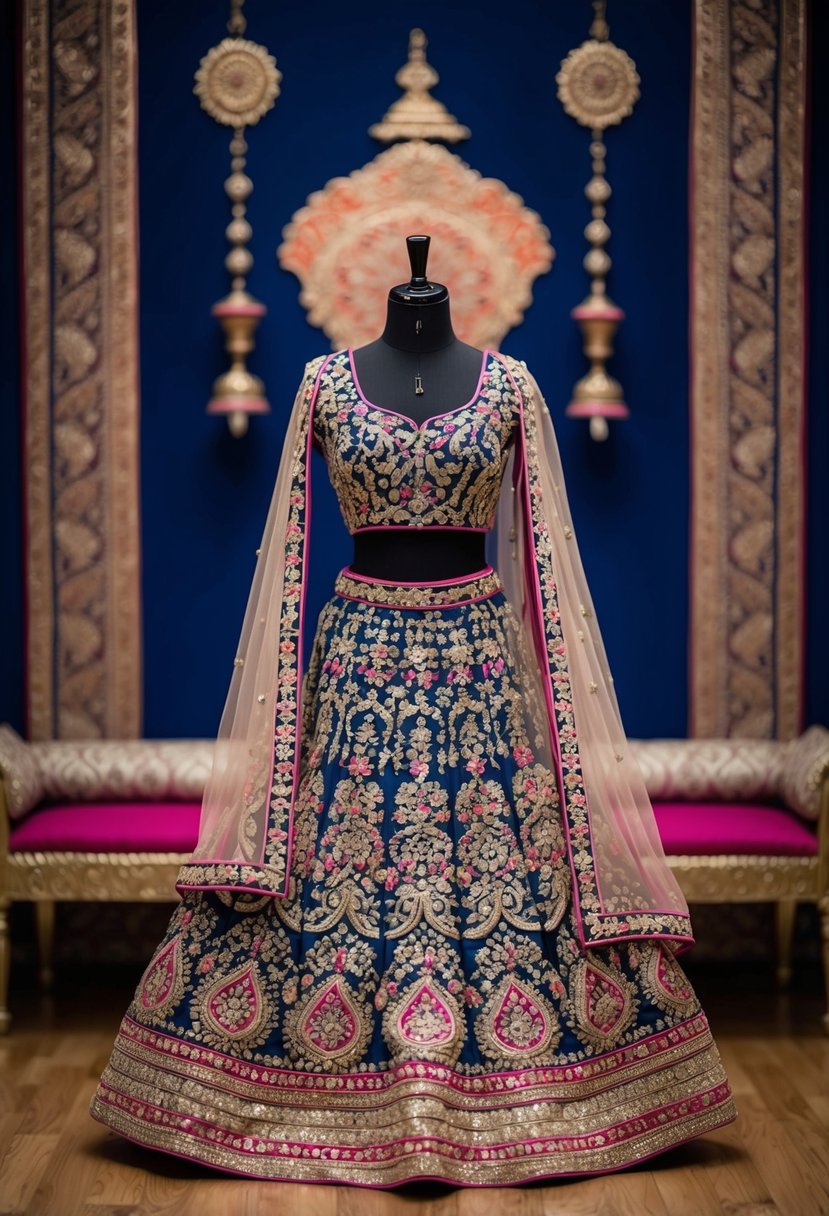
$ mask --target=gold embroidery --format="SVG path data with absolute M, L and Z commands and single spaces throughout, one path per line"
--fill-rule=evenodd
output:
M 562 1032 L 552 1005 L 542 994 L 512 975 L 507 975 L 495 989 L 480 1012 L 477 1025 L 479 1041 L 485 1043 L 485 1049 L 491 1058 L 525 1062 L 546 1056 L 550 1048 L 558 1045 Z
M 391 606 L 424 608 L 464 603 L 471 600 L 485 598 L 503 589 L 498 574 L 493 570 L 471 579 L 459 580 L 448 586 L 436 586 L 424 584 L 409 585 L 368 581 L 352 577 L 346 567 L 337 574 L 333 593 L 348 598 Z
M 533 544 L 538 570 L 546 648 L 550 666 L 550 681 L 563 779 L 563 813 L 567 819 L 572 861 L 577 880 L 572 896 L 579 906 L 584 936 L 589 944 L 618 940 L 640 934 L 662 934 L 686 938 L 691 936 L 688 915 L 644 911 L 630 912 L 626 910 L 638 907 L 637 891 L 616 885 L 600 899 L 592 849 L 587 798 L 579 753 L 567 652 L 561 628 L 550 536 L 537 496 L 531 492 L 529 497 Z M 534 409 L 525 410 L 527 472 L 531 487 L 540 485 L 538 437 L 535 432 Z M 525 401 L 531 399 L 532 389 L 520 363 L 511 356 L 503 357 Z M 591 681 L 589 691 L 596 693 L 597 685 Z M 582 615 L 590 615 L 583 604 Z
M 471 939 L 487 936 L 499 921 L 504 920 L 517 928 L 540 929 L 540 923 L 531 900 L 526 878 L 526 865 L 510 823 L 511 815 L 503 786 L 496 782 L 473 780 L 463 785 L 457 794 L 455 816 L 467 829 L 458 841 L 458 886 L 463 893 L 461 902 L 468 913 L 464 936 Z
M 360 398 L 350 371 L 347 350 L 335 353 L 322 375 L 314 416 L 315 438 L 326 458 L 330 478 L 349 532 L 381 525 L 474 527 L 484 530 L 492 527 L 510 444 L 518 419 L 516 394 L 499 356 L 489 354 L 480 395 L 467 405 L 432 418 L 420 429 L 405 416 L 369 405 Z
M 292 1064 L 301 1069 L 343 1069 L 363 1057 L 371 1037 L 370 994 L 376 990 L 378 978 L 374 965 L 376 954 L 366 942 L 349 933 L 345 921 L 340 921 L 332 932 L 307 949 L 299 964 L 298 1002 L 286 1012 L 283 1028 L 285 1049 Z M 297 1001 L 297 991 L 288 991 L 288 1000 Z M 273 1058 L 262 1057 L 262 1062 L 273 1063 Z
M 228 975 L 208 976 L 196 990 L 193 1000 L 194 1026 L 203 1041 L 214 1046 L 224 1047 L 230 1043 L 249 1049 L 260 1041 L 268 1032 L 267 1028 L 272 1018 L 273 1006 L 261 984 L 257 966 L 251 961 L 236 968 Z
M 116 1041 L 112 1066 L 107 1068 L 91 1103 L 92 1116 L 138 1142 L 253 1177 L 387 1186 L 437 1174 L 460 1184 L 506 1184 L 567 1173 L 587 1174 L 624 1167 L 731 1121 L 736 1113 L 717 1050 L 702 1014 L 670 1034 L 654 1034 L 634 1052 L 621 1051 L 572 1069 L 536 1064 L 523 1070 L 511 1059 L 508 1071 L 470 1078 L 442 1063 L 408 1062 L 386 1073 L 299 1076 L 295 1071 L 232 1069 L 233 1062 L 204 1049 L 170 1050 L 176 1045 L 125 1020 Z M 659 1111 L 653 1112 L 654 1067 L 660 1068 Z
M 573 1005 L 578 1025 L 579 1036 L 599 1049 L 604 1050 L 619 1043 L 639 1008 L 634 986 L 610 959 L 600 959 L 596 951 L 587 951 L 587 957 L 580 959 L 570 973 L 570 981 Z
M 666 943 L 656 941 L 640 943 L 641 963 L 639 969 L 639 976 L 643 991 L 660 1008 L 668 1010 L 676 1016 L 684 1016 L 696 1006 L 696 998 L 691 985 Z
M 314 858 L 305 860 L 310 865 L 311 897 L 319 906 L 306 911 L 305 928 L 317 932 L 327 932 L 345 916 L 354 930 L 367 936 L 376 936 L 379 931 L 379 902 L 376 892 L 379 871 L 385 851 L 380 829 L 384 815 L 382 790 L 375 781 L 365 782 L 358 778 L 345 778 L 338 783 L 327 811 L 328 825 L 316 846 Z
M 432 1060 L 454 1064 L 457 1060 L 466 1035 L 466 1026 L 458 998 L 463 989 L 460 957 L 454 948 L 421 926 L 419 930 L 405 938 L 397 947 L 391 964 L 381 982 L 378 1005 L 383 1008 L 382 1033 L 392 1059 L 398 1061 L 413 1059 Z

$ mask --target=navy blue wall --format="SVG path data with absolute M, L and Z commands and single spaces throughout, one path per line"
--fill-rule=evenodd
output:
M 634 57 L 644 84 L 634 116 L 608 135 L 613 268 L 609 291 L 627 313 L 611 370 L 620 378 L 633 413 L 604 446 L 590 443 L 585 426 L 562 417 L 572 384 L 584 371 L 578 332 L 567 314 L 586 294 L 583 229 L 589 215 L 583 191 L 590 169 L 587 134 L 562 112 L 553 80 L 560 59 L 585 37 L 591 5 L 489 0 L 388 5 L 387 0 L 366 0 L 358 6 L 246 4 L 250 37 L 269 46 L 285 76 L 275 111 L 248 133 L 254 266 L 249 289 L 269 306 L 250 367 L 264 378 L 274 411 L 240 441 L 203 412 L 213 378 L 225 367 L 220 335 L 208 309 L 225 291 L 227 133 L 203 114 L 190 90 L 199 58 L 223 36 L 226 4 L 139 0 L 143 593 L 145 610 L 145 734 L 150 737 L 212 736 L 218 724 L 289 408 L 305 361 L 330 349 L 326 337 L 305 322 L 295 278 L 279 269 L 273 256 L 284 226 L 313 190 L 369 160 L 381 149 L 365 133 L 399 93 L 393 81 L 414 24 L 427 31 L 429 58 L 442 77 L 435 93 L 474 134 L 458 153 L 484 175 L 501 178 L 543 217 L 557 252 L 552 272 L 536 283 L 534 303 L 521 327 L 505 338 L 502 349 L 526 360 L 544 390 L 557 425 L 575 522 L 629 733 L 640 736 L 685 734 L 687 697 L 688 435 L 687 144 L 690 92 L 691 0 L 630 0 L 612 7 L 612 37 Z M 320 456 L 314 454 L 312 576 L 308 608 L 312 623 L 351 549 Z M 4 505 L 19 489 L 12 384 L 5 396 L 0 476 Z M 22 724 L 20 664 L 6 652 L 1 666 L 0 717 Z M 23 615 L 17 578 L 2 596 L 3 638 L 20 637 Z M 814 677 L 810 685 L 809 719 L 829 719 L 826 690 Z M 19 564 L 19 528 L 5 516 L 5 553 Z M 815 474 L 811 481 L 812 509 L 825 512 L 827 492 Z M 826 602 L 825 588 L 814 581 L 812 621 Z M 825 437 L 825 421 L 817 419 L 814 432 Z M 5 166 L 13 150 L 0 142 Z M 389 284 L 406 276 L 402 262 Z

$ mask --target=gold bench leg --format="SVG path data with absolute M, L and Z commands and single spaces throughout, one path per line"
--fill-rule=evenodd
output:
M 9 1032 L 11 1018 L 8 1006 L 10 957 L 10 943 L 8 913 L 10 901 L 6 896 L 0 896 L 0 1036 Z
M 53 982 L 53 955 L 55 912 L 55 902 L 51 900 L 37 900 L 35 904 L 36 927 L 38 947 L 39 973 L 40 984 L 43 990 L 49 990 Z
M 794 925 L 797 903 L 793 900 L 778 900 L 775 905 L 776 919 L 777 979 L 779 985 L 783 988 L 788 988 L 792 974 L 791 961 Z

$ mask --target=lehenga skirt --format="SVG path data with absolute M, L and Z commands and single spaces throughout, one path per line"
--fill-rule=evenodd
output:
M 186 893 L 135 991 L 90 1108 L 94 1117 L 134 1141 L 237 1174 L 260 1178 L 391 1186 L 422 1177 L 469 1185 L 505 1185 L 544 1177 L 598 1173 L 626 1167 L 722 1125 L 736 1117 L 729 1085 L 705 1015 L 668 941 L 644 940 L 585 950 L 577 936 L 556 777 L 535 760 L 528 735 L 512 612 L 494 569 L 442 583 L 391 583 L 359 576 L 345 567 L 319 617 L 304 685 L 300 778 L 295 811 L 290 893 L 282 899 L 211 891 Z

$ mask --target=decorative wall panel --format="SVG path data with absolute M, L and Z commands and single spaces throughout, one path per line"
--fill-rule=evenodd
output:
M 803 676 L 803 595 L 805 371 L 804 160 L 806 61 L 806 0 L 696 0 L 691 185 L 692 540 L 691 544 L 690 735 L 791 738 L 801 727 Z
M 25 0 L 22 10 L 22 235 L 24 287 L 24 505 L 26 537 L 26 630 L 27 732 L 31 739 L 129 737 L 142 734 L 142 683 L 139 522 L 139 416 L 137 336 L 136 41 L 133 0 Z

